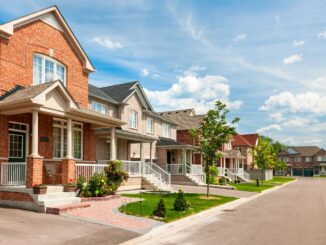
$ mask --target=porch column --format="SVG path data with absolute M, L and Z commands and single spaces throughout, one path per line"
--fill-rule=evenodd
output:
M 69 118 L 67 121 L 67 152 L 66 156 L 62 161 L 62 184 L 68 184 L 71 179 L 75 179 L 76 177 L 76 162 L 73 157 L 72 150 L 72 136 L 73 132 L 72 125 L 72 119 Z
M 153 142 L 150 142 L 150 164 L 152 167 L 152 148 Z
M 33 110 L 32 113 L 32 148 L 31 155 L 29 155 L 27 159 L 26 170 L 26 186 L 27 188 L 31 188 L 34 184 L 39 184 L 43 183 L 43 157 L 40 156 L 38 152 L 38 146 L 39 142 L 38 138 L 39 124 L 38 111 Z
M 186 173 L 187 169 L 186 168 L 186 164 L 187 158 L 186 160 L 187 155 L 187 151 L 185 149 L 182 151 L 183 155 L 183 161 L 184 169 L 184 173 Z
M 145 162 L 144 149 L 144 144 L 142 141 L 140 144 L 140 160 L 141 162 Z
M 71 159 L 73 158 L 72 155 L 72 120 L 69 118 L 67 122 L 67 153 L 66 157 L 67 159 Z
M 194 151 L 190 150 L 190 157 L 189 159 L 190 167 L 193 163 L 193 152 Z
M 110 150 L 110 157 L 111 159 L 109 160 L 116 160 L 117 156 L 116 158 L 116 138 L 115 134 L 116 130 L 115 128 L 111 128 L 111 135 Z

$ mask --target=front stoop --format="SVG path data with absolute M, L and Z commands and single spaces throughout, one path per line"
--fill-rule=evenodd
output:
M 78 203 L 80 204 L 62 205 L 64 206 L 52 207 L 47 207 L 46 209 L 46 213 L 48 214 L 59 215 L 65 212 L 76 209 L 86 208 L 91 206 L 91 204 L 87 203 Z

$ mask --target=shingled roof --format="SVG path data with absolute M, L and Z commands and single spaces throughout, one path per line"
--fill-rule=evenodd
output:
M 95 97 L 109 102 L 112 103 L 116 104 L 118 102 L 111 97 L 105 93 L 99 88 L 93 85 L 89 84 L 88 89 L 89 87 L 89 95 L 92 95 L 90 96 Z
M 288 150 L 283 151 L 278 155 L 283 156 L 288 156 L 292 155 L 299 156 L 313 156 L 318 153 L 321 149 L 319 147 L 315 146 L 292 146 L 287 149 Z M 293 151 L 294 149 L 294 153 L 290 152 L 292 148 Z
M 132 87 L 139 82 L 135 81 L 133 82 L 132 82 L 120 84 L 104 87 L 98 88 L 102 91 L 108 96 L 113 99 L 117 102 L 120 103 L 124 101 L 128 96 L 134 92 L 134 91 L 132 88 Z
M 177 125 L 177 130 L 184 130 L 193 129 L 191 128 L 197 129 L 201 127 L 201 123 L 202 123 L 205 116 L 206 115 L 196 115 L 194 109 L 183 109 L 185 110 L 168 111 L 164 112 L 160 112 L 159 114 L 166 118 L 175 122 L 178 126 Z
M 233 135 L 233 137 L 232 146 L 236 147 L 237 146 L 248 146 L 252 147 L 257 144 L 257 140 L 259 136 L 258 134 L 235 134 L 237 135 Z

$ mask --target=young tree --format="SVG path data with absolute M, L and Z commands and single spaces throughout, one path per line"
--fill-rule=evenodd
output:
M 214 165 L 221 156 L 222 155 L 218 153 L 218 149 L 224 145 L 222 144 L 228 143 L 232 135 L 236 134 L 236 130 L 234 126 L 241 119 L 235 118 L 231 123 L 228 123 L 226 117 L 229 112 L 225 104 L 220 101 L 216 101 L 214 110 L 209 110 L 202 123 L 200 129 L 191 129 L 190 132 L 192 136 L 198 139 L 199 143 L 200 151 L 203 156 L 205 167 L 206 179 L 209 180 L 210 178 L 210 166 Z M 210 184 L 208 180 L 207 185 L 207 197 L 209 196 L 209 192 Z

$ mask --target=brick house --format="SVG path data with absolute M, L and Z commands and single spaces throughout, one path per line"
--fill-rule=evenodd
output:
M 326 174 L 326 151 L 316 146 L 292 146 L 284 151 L 280 152 L 278 156 L 280 160 L 286 161 L 287 165 L 287 173 L 294 176 L 315 176 L 313 175 L 320 176 L 318 175 L 325 176 Z

